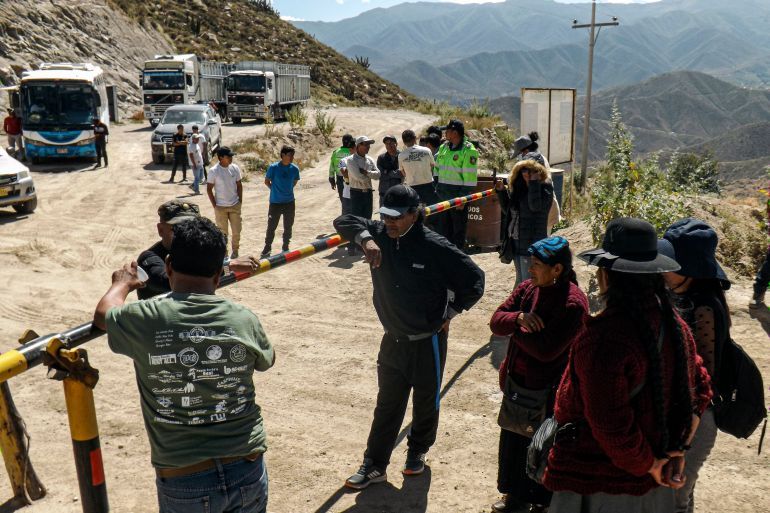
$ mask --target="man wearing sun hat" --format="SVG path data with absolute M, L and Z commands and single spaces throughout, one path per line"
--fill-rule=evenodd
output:
M 346 239 L 362 247 L 370 265 L 373 285 L 373 304 L 385 332 L 382 338 L 377 363 L 378 397 L 362 466 L 344 483 L 347 488 L 362 489 L 370 484 L 386 480 L 386 470 L 405 414 L 410 392 L 412 393 L 413 417 L 407 443 L 408 448 L 406 462 L 402 472 L 407 476 L 423 473 L 425 466 L 425 455 L 435 441 L 439 418 L 439 397 L 446 352 L 449 323 L 454 316 L 472 307 L 484 293 L 484 273 L 472 260 L 445 239 L 424 226 L 419 194 L 411 187 L 401 184 L 390 188 L 385 195 L 380 210 L 382 221 L 373 221 L 359 216 L 343 215 L 334 220 L 335 229 Z
M 157 224 L 157 231 L 161 239 L 152 246 L 140 254 L 137 260 L 138 265 L 146 272 L 149 278 L 144 288 L 137 289 L 138 299 L 145 299 L 171 291 L 165 265 L 166 258 L 169 253 L 173 236 L 173 226 L 189 219 L 200 217 L 199 206 L 193 203 L 175 199 L 164 203 L 158 208 L 159 220 Z
M 375 162 L 368 154 L 371 146 L 375 141 L 370 137 L 364 135 L 356 137 L 355 146 L 353 153 L 340 161 L 340 169 L 342 173 L 348 180 L 350 191 L 351 211 L 353 215 L 371 219 L 373 211 L 373 190 L 372 179 L 380 180 L 380 173 Z

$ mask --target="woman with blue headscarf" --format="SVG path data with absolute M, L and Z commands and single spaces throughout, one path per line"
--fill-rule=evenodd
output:
M 498 512 L 518 511 L 527 503 L 532 513 L 546 511 L 552 495 L 543 486 L 528 478 L 525 472 L 527 448 L 535 432 L 544 418 L 552 413 L 556 388 L 566 365 L 570 346 L 580 332 L 588 312 L 588 298 L 578 286 L 572 263 L 572 254 L 567 240 L 557 235 L 530 244 L 528 268 L 530 278 L 517 285 L 512 294 L 494 313 L 490 322 L 491 331 L 497 335 L 510 337 L 507 355 L 500 367 L 499 378 L 504 397 L 498 421 L 501 427 L 499 451 L 498 490 L 505 495 L 492 509 Z

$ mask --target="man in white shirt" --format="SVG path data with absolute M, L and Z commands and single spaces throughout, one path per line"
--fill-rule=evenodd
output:
M 216 151 L 219 163 L 211 168 L 207 180 L 207 193 L 215 212 L 215 220 L 218 227 L 228 236 L 228 222 L 232 230 L 232 259 L 238 258 L 239 243 L 242 226 L 241 210 L 243 194 L 241 169 L 231 161 L 235 154 L 227 147 L 221 147 Z
M 191 137 L 187 151 L 194 179 L 190 187 L 194 192 L 195 196 L 200 194 L 199 185 L 203 180 L 203 157 L 199 140 L 201 135 L 194 133 Z
M 380 173 L 375 162 L 368 154 L 370 147 L 375 141 L 367 136 L 359 136 L 356 140 L 355 150 L 353 154 L 340 161 L 340 169 L 343 175 L 348 181 L 350 188 L 351 214 L 368 219 L 372 219 L 373 207 L 373 192 L 372 179 L 380 180 Z
M 196 125 L 192 125 L 192 135 L 199 135 L 198 143 L 200 147 L 201 153 L 203 156 L 207 155 L 208 148 L 206 136 L 199 132 L 199 127 Z M 204 180 L 208 178 L 206 167 L 204 162 L 203 169 Z
M 398 160 L 400 172 L 404 178 L 404 183 L 411 186 L 418 194 L 422 203 L 426 205 L 431 205 L 439 201 L 435 191 L 435 185 L 433 180 L 435 161 L 430 149 L 416 144 L 416 133 L 411 130 L 405 130 L 402 134 L 402 141 L 406 147 L 399 154 Z

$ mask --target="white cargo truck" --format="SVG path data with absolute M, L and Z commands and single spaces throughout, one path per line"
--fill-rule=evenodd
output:
M 229 67 L 227 64 L 211 61 L 204 61 L 194 54 L 184 54 L 180 55 L 156 55 L 154 59 L 145 62 L 139 84 L 143 90 L 143 110 L 145 119 L 149 120 L 152 126 L 156 126 L 168 107 L 176 104 L 213 103 L 222 118 L 226 118 L 226 98 L 225 81 Z
M 234 65 L 227 78 L 227 113 L 234 123 L 238 123 L 243 119 L 265 119 L 269 112 L 274 119 L 284 119 L 287 111 L 297 104 L 305 104 L 310 99 L 310 67 L 305 65 L 285 64 L 269 61 L 243 61 Z

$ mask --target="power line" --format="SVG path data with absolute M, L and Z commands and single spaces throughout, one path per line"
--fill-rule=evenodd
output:
M 577 185 L 581 191 L 587 179 L 588 147 L 591 107 L 592 83 L 594 53 L 594 48 L 602 27 L 619 25 L 618 18 L 612 15 L 612 22 L 596 23 L 596 0 L 592 0 L 592 15 L 590 24 L 578 24 L 578 20 L 573 20 L 572 28 L 576 29 L 589 28 L 589 56 L 587 86 L 583 135 L 581 154 L 582 159 L 581 170 Z M 598 26 L 599 31 L 595 30 Z

